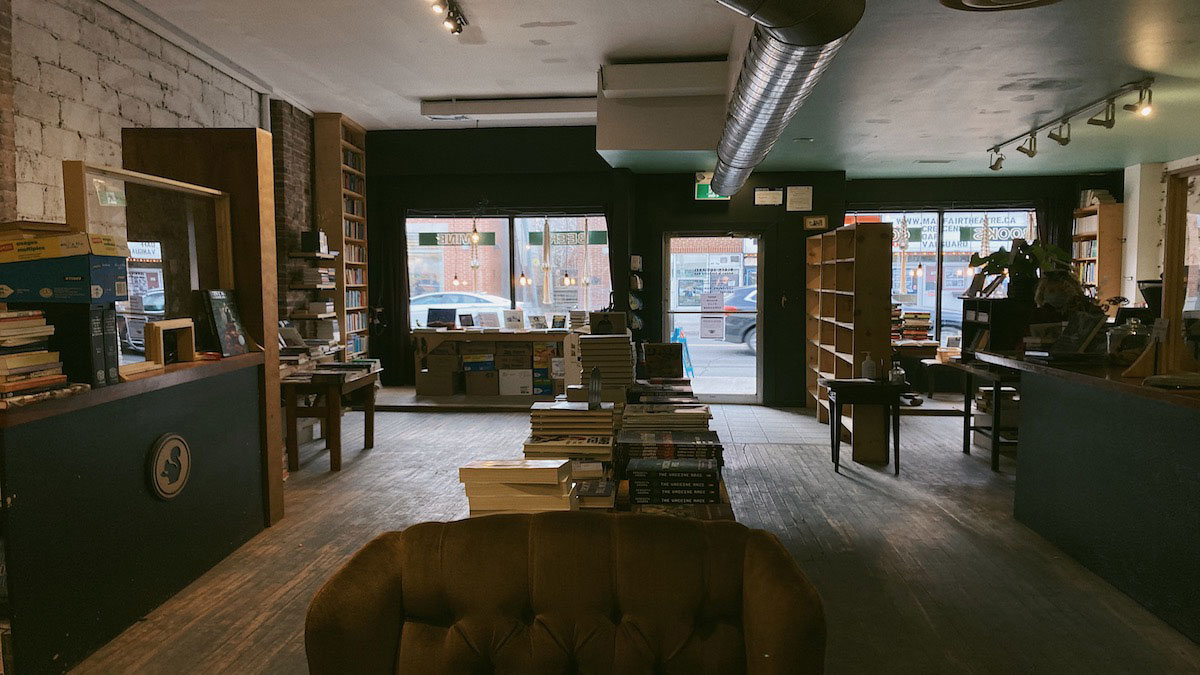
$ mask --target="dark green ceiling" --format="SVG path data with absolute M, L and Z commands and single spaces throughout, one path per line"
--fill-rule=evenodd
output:
M 869 0 L 864 19 L 760 170 L 846 170 L 850 178 L 989 175 L 987 147 L 1015 136 L 1138 78 L 1154 76 L 1155 117 L 1146 121 L 1120 110 L 1116 127 L 1110 131 L 1076 120 L 1071 145 L 1062 148 L 1042 137 L 1037 158 L 1029 159 L 1010 148 L 1002 175 L 1079 173 L 1175 159 L 1200 153 L 1200 0 L 1066 0 L 1050 6 L 1017 11 L 985 13 L 950 10 L 935 0 Z M 711 169 L 713 153 L 627 152 L 608 158 L 615 163 L 644 173 Z

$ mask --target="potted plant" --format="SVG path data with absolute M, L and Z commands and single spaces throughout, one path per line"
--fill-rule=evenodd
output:
M 1008 297 L 1025 301 L 1032 301 L 1040 275 L 1052 270 L 1068 270 L 1070 266 L 1070 256 L 1064 249 L 1052 244 L 1042 244 L 1039 239 L 1030 243 L 1023 239 L 1014 239 L 1011 251 L 1003 247 L 986 257 L 974 253 L 969 264 L 984 274 L 1006 274 L 1008 278 Z

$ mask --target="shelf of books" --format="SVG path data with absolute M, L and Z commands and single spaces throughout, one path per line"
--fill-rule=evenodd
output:
M 334 322 L 339 329 L 341 342 L 346 347 L 342 358 L 349 360 L 366 356 L 368 348 L 367 224 L 365 205 L 365 130 L 351 119 L 339 113 L 320 113 L 315 116 L 314 129 L 315 153 L 315 200 L 318 228 L 326 236 L 330 249 L 341 253 L 331 264 L 333 288 L 326 293 L 333 306 Z
M 806 276 L 806 404 L 815 408 L 820 422 L 830 423 L 828 389 L 818 383 L 819 378 L 849 378 L 861 376 L 862 361 L 869 356 L 877 361 L 879 372 L 886 373 L 890 365 L 891 308 L 890 301 L 890 267 L 891 226 L 886 223 L 858 223 L 810 237 L 806 240 L 805 272 Z M 856 461 L 886 461 L 887 451 L 881 411 L 876 407 L 866 407 L 859 411 L 848 405 L 843 412 L 843 437 L 852 443 Z
M 1071 245 L 1072 268 L 1083 285 L 1096 287 L 1096 297 L 1102 300 L 1120 295 L 1121 287 L 1123 221 L 1123 203 L 1100 203 L 1077 209 L 1074 214 Z

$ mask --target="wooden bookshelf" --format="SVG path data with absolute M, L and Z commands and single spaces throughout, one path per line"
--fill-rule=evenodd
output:
M 806 239 L 806 404 L 816 409 L 819 421 L 829 424 L 828 389 L 818 384 L 818 377 L 848 378 L 861 376 L 861 363 L 866 352 L 882 362 L 880 377 L 890 368 L 890 249 L 892 238 L 891 225 L 886 223 L 857 223 Z M 854 406 L 846 406 L 843 416 L 842 438 L 852 443 L 854 460 L 862 462 L 886 462 L 888 457 L 882 410 L 873 405 L 855 411 Z
M 1120 295 L 1122 286 L 1121 279 L 1123 248 L 1122 243 L 1124 206 L 1120 203 L 1095 205 L 1075 211 L 1071 242 L 1072 268 L 1082 284 L 1096 286 L 1096 297 L 1101 300 Z
M 368 349 L 367 230 L 365 201 L 365 129 L 341 113 L 317 113 L 314 121 L 315 186 L 314 200 L 318 227 L 325 232 L 330 249 L 341 252 L 329 265 L 335 269 L 336 286 L 327 292 L 332 296 L 346 360 L 366 356 Z

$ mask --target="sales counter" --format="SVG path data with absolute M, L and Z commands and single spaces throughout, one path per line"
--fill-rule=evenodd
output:
M 0 486 L 3 492 L 2 529 L 12 627 L 12 647 L 18 673 L 59 672 L 66 670 L 190 583 L 265 528 L 263 429 L 259 403 L 264 354 L 253 353 L 216 361 L 168 365 L 164 371 L 64 398 L 0 411 Z
M 1144 386 L 1141 378 L 1124 378 L 1124 367 L 1046 364 L 1009 355 L 979 352 L 977 360 L 1021 372 L 1020 430 L 1014 516 L 1193 640 L 1200 642 L 1200 445 L 1200 394 Z

